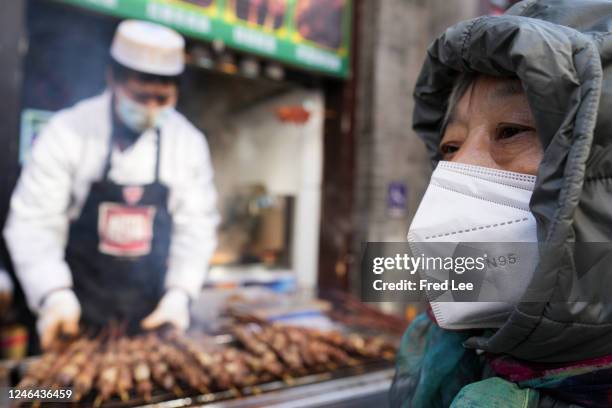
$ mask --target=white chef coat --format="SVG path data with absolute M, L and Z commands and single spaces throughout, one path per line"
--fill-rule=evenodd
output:
M 102 177 L 111 134 L 111 93 L 107 92 L 83 101 L 68 109 L 58 112 L 44 128 L 34 146 L 13 194 L 4 236 L 30 307 L 37 311 L 45 295 L 56 289 L 72 286 L 72 276 L 64 257 L 69 223 L 78 217 L 88 195 L 91 184 Z M 167 288 L 179 288 L 196 297 L 205 278 L 209 260 L 216 245 L 216 228 L 219 218 L 216 206 L 216 191 L 213 184 L 213 172 L 208 145 L 203 134 L 182 115 L 175 110 L 161 128 L 160 151 L 160 182 L 166 185 L 170 190 L 168 206 L 173 222 L 168 268 L 165 284 Z M 150 130 L 144 133 L 126 150 L 113 149 L 109 179 L 121 185 L 141 185 L 153 182 L 155 177 L 156 131 Z

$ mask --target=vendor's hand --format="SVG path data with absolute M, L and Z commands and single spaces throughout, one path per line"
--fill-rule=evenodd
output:
M 177 289 L 171 289 L 163 296 L 155 310 L 148 316 L 142 320 L 141 325 L 143 329 L 150 330 L 157 328 L 165 324 L 170 324 L 181 330 L 187 330 L 190 321 L 189 306 L 189 296 L 184 291 Z
M 40 311 L 37 323 L 37 328 L 43 350 L 48 350 L 60 335 L 75 336 L 79 333 L 79 322 L 81 314 L 81 309 L 80 304 L 74 292 L 70 289 L 63 289 L 51 293 L 45 300 Z

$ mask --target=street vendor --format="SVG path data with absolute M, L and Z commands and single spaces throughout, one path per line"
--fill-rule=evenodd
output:
M 612 105 L 612 1 L 526 0 L 513 5 L 503 16 L 478 18 L 452 26 L 432 43 L 415 88 L 414 129 L 426 143 L 434 168 L 430 184 L 409 228 L 408 241 L 415 245 L 427 242 L 505 244 L 519 262 L 511 274 L 488 275 L 487 286 L 498 285 L 503 298 L 440 302 L 433 298 L 429 311 L 416 318 L 404 334 L 397 361 L 397 370 L 391 392 L 392 406 L 473 408 L 504 407 L 612 407 L 612 314 L 609 279 L 612 248 L 612 123 L 609 112 Z M 494 271 L 510 271 L 489 266 Z
M 39 136 L 14 191 L 4 236 L 29 306 L 37 315 L 37 327 L 43 349 L 49 347 L 58 336 L 76 334 L 80 323 L 99 328 L 112 321 L 129 323 L 130 330 L 149 329 L 168 324 L 184 330 L 189 324 L 189 302 L 199 293 L 216 240 L 217 210 L 210 153 L 204 135 L 176 110 L 179 77 L 184 70 L 184 39 L 172 29 L 144 21 L 126 20 L 118 26 L 111 47 L 106 92 L 56 113 Z

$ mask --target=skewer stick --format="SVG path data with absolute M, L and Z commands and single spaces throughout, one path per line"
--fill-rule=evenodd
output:
M 178 397 L 182 397 L 184 395 L 182 389 L 177 385 L 175 385 L 172 390 L 174 394 Z
M 395 360 L 395 356 L 394 353 L 387 351 L 385 352 L 383 352 L 382 357 L 386 360 L 390 361 L 394 361 Z
M 216 399 L 214 395 L 215 394 L 210 393 L 209 394 L 203 395 L 202 398 L 203 401 L 208 402 L 214 401 Z
M 101 405 L 103 401 L 103 397 L 100 395 L 98 395 L 94 401 L 94 405 L 93 403 L 94 408 L 99 408 Z
M 358 360 L 354 359 L 350 359 L 347 364 L 351 367 L 357 366 L 361 363 Z

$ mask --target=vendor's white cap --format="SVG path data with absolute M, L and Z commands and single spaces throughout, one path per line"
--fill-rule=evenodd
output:
M 184 53 L 185 43 L 183 37 L 172 29 L 153 23 L 136 20 L 127 20 L 120 23 L 116 31 L 111 48 L 111 55 L 115 61 L 128 68 L 144 73 L 168 76 L 175 76 L 181 74 L 184 69 Z

